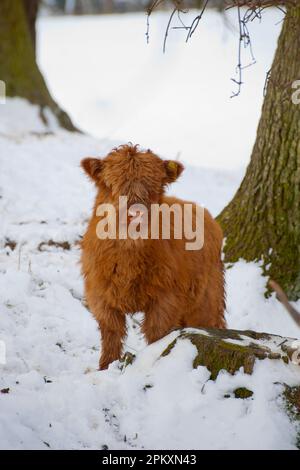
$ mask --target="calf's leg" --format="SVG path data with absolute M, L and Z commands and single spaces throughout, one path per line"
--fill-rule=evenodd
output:
M 109 364 L 116 360 L 120 359 L 121 354 L 122 350 L 122 342 L 124 337 L 126 333 L 126 320 L 125 316 L 119 312 L 112 309 L 106 309 L 105 315 L 101 315 L 101 318 L 97 318 L 99 325 L 101 333 L 102 342 L 101 344 L 102 348 L 101 355 L 99 363 L 99 369 L 102 370 L 107 368 Z
M 180 323 L 178 312 L 174 307 L 172 300 L 165 298 L 159 302 L 159 301 L 152 304 L 152 305 L 145 309 L 145 317 L 142 326 L 142 331 L 148 344 L 150 344 L 160 339 L 165 336 L 172 331 L 180 328 L 183 326 Z

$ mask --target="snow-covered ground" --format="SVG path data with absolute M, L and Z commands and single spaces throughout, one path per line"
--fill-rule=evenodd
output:
M 277 383 L 300 384 L 299 368 L 279 361 L 259 361 L 252 376 L 245 375 L 242 370 L 233 376 L 222 372 L 215 382 L 210 380 L 206 367 L 192 368 L 194 348 L 188 341 L 180 341 L 169 356 L 158 358 L 177 332 L 146 348 L 135 320 L 129 319 L 129 333 L 125 349 L 137 354 L 137 361 L 122 371 L 115 362 L 107 371 L 98 372 L 99 336 L 96 323 L 82 303 L 83 287 L 80 274 L 78 241 L 83 232 L 93 203 L 94 190 L 79 167 L 80 160 L 86 155 L 102 155 L 118 142 L 71 134 L 57 129 L 53 122 L 53 134 L 39 121 L 37 109 L 16 98 L 0 108 L 0 340 L 6 343 L 6 364 L 0 364 L 0 389 L 9 393 L 0 393 L 0 448 L 21 449 L 76 449 L 108 447 L 112 449 L 166 448 L 229 449 L 295 449 L 296 429 L 286 416 L 280 395 L 283 388 Z M 226 272 L 228 327 L 261 331 L 300 338 L 300 330 L 292 322 L 274 296 L 267 300 L 263 295 L 265 281 L 258 265 L 241 261 Z M 181 179 L 171 190 L 175 193 L 204 203 L 215 215 L 230 200 L 240 181 L 241 173 L 188 167 Z M 232 391 L 242 385 L 254 391 L 253 397 L 243 400 L 234 398 Z M 49 241 L 70 243 L 71 250 L 46 245 Z

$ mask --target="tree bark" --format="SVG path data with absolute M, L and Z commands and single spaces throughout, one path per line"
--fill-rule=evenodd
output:
M 223 228 L 226 239 L 225 250 L 225 262 L 236 262 L 240 257 L 248 261 L 261 260 L 264 273 L 279 282 L 291 300 L 300 299 L 300 105 L 292 103 L 292 96 L 295 91 L 291 85 L 300 78 L 300 3 L 296 6 L 288 7 L 269 79 L 256 139 L 251 158 L 246 174 L 234 198 L 218 217 Z
M 23 4 L 26 16 L 29 29 L 34 49 L 34 52 L 36 52 L 36 22 L 38 11 L 40 0 L 23 0 Z
M 203 366 L 207 367 L 211 374 L 210 379 L 215 381 L 220 371 L 225 370 L 231 374 L 233 374 L 243 367 L 246 374 L 252 374 L 256 360 L 269 359 L 282 361 L 286 364 L 291 363 L 300 367 L 300 357 L 299 340 L 266 333 L 261 333 L 249 330 L 240 330 L 209 328 L 190 329 L 188 328 L 178 331 L 177 337 L 169 343 L 165 350 L 161 353 L 161 357 L 165 357 L 172 353 L 173 349 L 177 343 L 183 340 L 189 340 L 195 347 L 195 355 L 193 361 L 193 367 Z M 125 369 L 130 364 L 135 362 L 136 356 L 129 352 L 126 352 L 120 362 L 121 369 Z
M 34 12 L 25 14 L 24 3 L 30 3 L 22 0 L 1 0 L 0 5 L 0 79 L 4 81 L 6 85 L 6 95 L 9 97 L 21 97 L 30 101 L 31 103 L 39 105 L 41 110 L 41 116 L 46 123 L 47 120 L 44 112 L 45 108 L 50 108 L 61 126 L 71 131 L 77 130 L 72 123 L 69 117 L 57 104 L 52 98 L 48 90 L 47 86 L 35 60 L 34 44 L 32 35 L 34 35 L 33 26 Z M 30 17 L 29 24 L 27 18 Z

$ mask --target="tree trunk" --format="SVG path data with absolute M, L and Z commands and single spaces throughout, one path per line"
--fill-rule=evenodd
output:
M 300 79 L 300 3 L 296 6 L 288 7 L 268 83 L 260 121 L 250 163 L 245 176 L 234 198 L 218 217 L 223 228 L 226 239 L 225 252 L 225 261 L 234 262 L 241 258 L 249 261 L 261 259 L 264 273 L 279 282 L 290 298 L 294 300 L 300 298 L 300 104 L 293 104 L 292 96 L 295 91 L 292 87 L 293 82 Z
M 66 113 L 62 110 L 52 98 L 49 92 L 46 84 L 35 60 L 34 44 L 32 39 L 33 31 L 33 23 L 34 11 L 29 13 L 26 19 L 24 4 L 29 2 L 21 0 L 1 0 L 0 5 L 0 79 L 4 81 L 6 85 L 6 95 L 9 97 L 21 97 L 30 101 L 31 103 L 39 105 L 41 109 L 41 117 L 47 122 L 44 112 L 44 108 L 50 108 L 61 126 L 71 131 L 77 131 Z M 30 17 L 29 24 L 27 19 Z
M 23 4 L 24 8 L 31 37 L 34 49 L 34 53 L 36 50 L 36 22 L 40 0 L 23 0 Z

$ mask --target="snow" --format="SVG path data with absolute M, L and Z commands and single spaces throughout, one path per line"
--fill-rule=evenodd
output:
M 300 329 L 294 323 L 290 316 L 284 310 L 282 306 L 276 299 L 274 294 L 268 299 L 265 298 L 264 293 L 267 279 L 262 276 L 259 263 L 248 263 L 241 259 L 237 264 L 227 269 L 226 275 L 227 291 L 228 317 L 228 321 L 231 326 L 237 329 L 245 330 L 250 329 L 257 331 L 266 332 L 291 337 L 299 338 L 300 334 Z M 299 301 L 294 305 L 299 308 Z M 237 288 L 242 285 L 242 289 Z
M 46 113 L 50 123 L 47 127 L 39 118 L 39 110 L 20 99 L 7 99 L 0 109 L 0 389 L 9 393 L 0 393 L 0 449 L 7 449 L 111 449 L 295 449 L 297 428 L 287 417 L 281 397 L 283 383 L 293 386 L 300 383 L 299 366 L 272 360 L 257 361 L 251 377 L 239 370 L 234 376 L 222 371 L 214 382 L 205 367 L 191 368 L 196 349 L 189 341 L 180 338 L 169 355 L 160 357 L 167 345 L 179 335 L 175 331 L 147 348 L 139 329 L 142 313 L 128 319 L 128 336 L 123 349 L 136 354 L 136 360 L 125 368 L 114 362 L 107 371 L 97 372 L 101 344 L 97 325 L 83 303 L 83 285 L 80 273 L 78 243 L 85 229 L 94 199 L 94 189 L 79 167 L 80 160 L 87 156 L 104 156 L 113 146 L 130 141 L 149 147 L 165 158 L 180 158 L 187 167 L 181 179 L 169 189 L 171 193 L 188 200 L 195 200 L 217 215 L 233 196 L 241 180 L 250 156 L 260 112 L 265 74 L 270 67 L 281 25 L 281 12 L 276 10 L 265 13 L 261 24 L 254 22 L 250 25 L 257 65 L 244 70 L 244 85 L 240 98 L 230 99 L 237 58 L 238 34 L 233 10 L 225 18 L 213 12 L 207 12 L 199 29 L 187 45 L 180 30 L 170 30 L 166 54 L 161 53 L 168 12 L 154 14 L 150 24 L 150 45 L 145 41 L 146 17 L 142 14 L 71 17 L 40 17 L 38 24 L 38 59 L 50 89 L 60 104 L 69 112 L 76 124 L 91 135 L 71 134 L 60 129 L 51 113 Z M 265 280 L 259 264 L 240 261 L 226 269 L 227 301 L 226 319 L 229 328 L 248 329 L 296 338 L 295 344 L 299 344 L 300 331 L 273 295 L 267 300 L 264 296 Z M 233 391 L 239 387 L 247 387 L 255 393 L 247 400 L 235 399 Z M 58 243 L 69 242 L 70 250 L 48 244 L 49 240 Z M 243 52 L 245 64 L 250 61 L 249 54 Z M 294 305 L 300 310 L 300 301 Z
M 123 141 L 130 141 L 158 149 L 173 159 L 179 154 L 182 159 L 192 165 L 235 170 L 248 163 L 254 140 L 263 98 L 263 90 L 267 72 L 270 68 L 282 22 L 281 10 L 263 11 L 261 22 L 253 21 L 249 25 L 256 62 L 254 66 L 244 69 L 242 94 L 237 98 L 230 98 L 236 87 L 230 78 L 237 78 L 235 72 L 238 59 L 238 40 L 237 12 L 232 9 L 224 16 L 210 10 L 206 12 L 197 30 L 189 42 L 185 44 L 186 32 L 171 29 L 168 37 L 166 53 L 162 52 L 164 35 L 170 12 L 162 12 L 152 15 L 150 23 L 150 43 L 146 42 L 146 15 L 142 13 L 75 17 L 41 17 L 38 24 L 38 55 L 40 64 L 54 95 L 81 128 L 97 137 Z M 186 24 L 190 24 L 197 12 L 193 11 L 183 17 Z M 243 66 L 251 62 L 249 51 L 243 51 Z M 174 18 L 174 26 L 181 25 Z
M 39 120 L 37 108 L 20 99 L 9 99 L 5 106 L 0 106 L 0 210 L 2 223 L 0 229 L 0 341 L 6 345 L 6 364 L 0 364 L 0 390 L 9 388 L 9 393 L 0 393 L 0 449 L 101 449 L 103 445 L 111 449 L 295 449 L 296 427 L 287 417 L 280 395 L 283 388 L 278 382 L 295 385 L 300 383 L 298 366 L 272 360 L 258 361 L 251 377 L 241 370 L 232 376 L 225 372 L 220 373 L 216 381 L 211 381 L 206 367 L 191 368 L 196 348 L 187 340 L 179 339 L 170 355 L 160 358 L 161 353 L 179 333 L 174 332 L 147 348 L 137 326 L 142 314 L 128 320 L 129 333 L 124 349 L 137 355 L 133 364 L 122 368 L 119 363 L 113 363 L 107 371 L 98 372 L 99 336 L 96 323 L 82 302 L 83 286 L 80 274 L 78 241 L 83 232 L 93 203 L 94 189 L 79 167 L 80 159 L 88 155 L 102 155 L 119 142 L 68 133 L 59 129 L 52 120 L 50 130 Z M 266 300 L 263 294 L 266 279 L 262 277 L 259 265 L 241 260 L 227 271 L 227 321 L 230 328 L 249 329 L 300 338 L 300 330 L 292 321 L 274 296 Z M 240 172 L 187 166 L 185 174 L 171 190 L 176 194 L 202 202 L 216 214 L 232 196 L 240 181 Z M 235 399 L 233 392 L 238 387 L 247 387 L 255 393 L 247 400 Z M 71 250 L 39 244 L 50 241 L 71 243 Z M 8 241 L 17 243 L 14 250 L 5 245 Z

